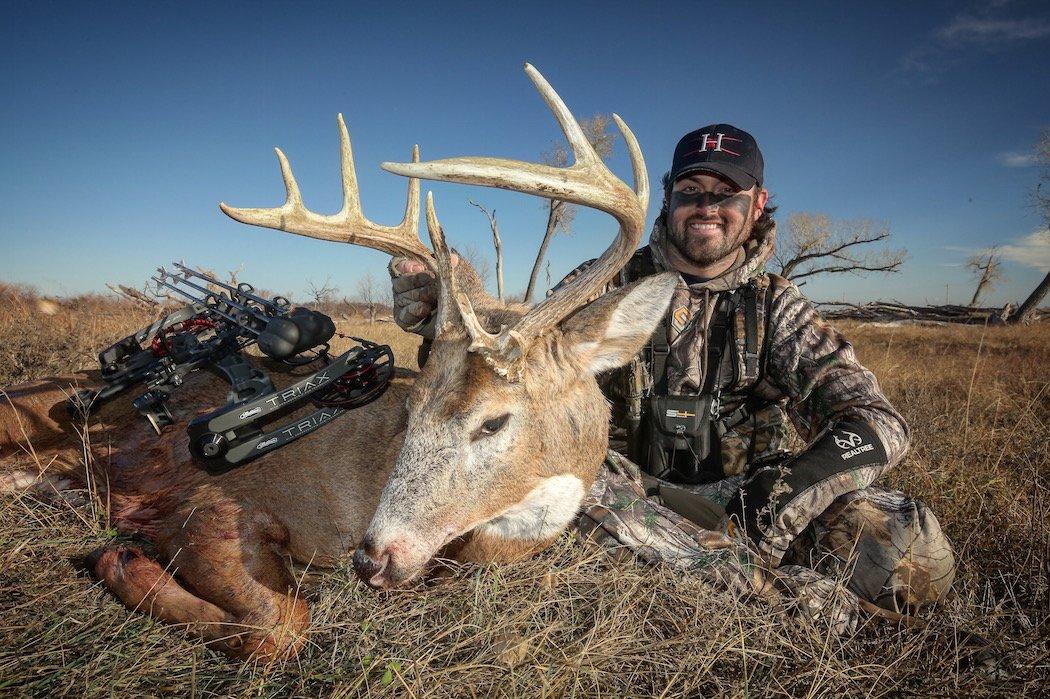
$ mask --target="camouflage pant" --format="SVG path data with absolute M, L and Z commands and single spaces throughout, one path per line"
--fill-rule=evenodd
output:
M 893 612 L 907 614 L 924 605 L 942 600 L 954 577 L 954 556 L 935 516 L 923 504 L 899 492 L 876 487 L 844 494 L 814 520 L 793 543 L 776 569 L 765 571 L 775 585 L 811 609 L 826 605 L 835 579 L 840 579 L 857 598 Z M 763 562 L 742 541 L 724 535 L 725 506 L 744 480 L 742 476 L 698 486 L 682 486 L 642 476 L 631 462 L 611 450 L 604 471 L 591 494 L 591 502 L 580 518 L 579 529 L 609 544 L 624 546 L 650 562 L 666 563 L 740 590 L 755 585 Z M 835 598 L 836 614 L 841 614 L 842 599 Z

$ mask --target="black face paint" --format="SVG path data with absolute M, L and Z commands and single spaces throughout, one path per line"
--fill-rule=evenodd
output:
M 738 248 L 745 242 L 751 230 L 751 211 L 754 204 L 754 195 L 749 191 L 716 193 L 712 192 L 699 193 L 671 191 L 668 203 L 669 242 L 685 260 L 700 266 L 711 265 L 737 252 Z M 719 222 L 724 226 L 718 235 L 694 235 L 689 232 L 689 223 L 699 221 L 708 221 L 715 211 L 719 212 Z M 686 207 L 683 211 L 677 207 Z
M 672 191 L 670 201 L 670 209 L 674 209 L 684 205 L 691 205 L 701 208 L 707 208 L 713 206 L 725 207 L 736 211 L 745 217 L 751 208 L 752 196 L 746 192 L 732 193 L 719 193 L 709 192 L 689 193 L 677 191 Z
M 718 205 L 733 195 L 727 193 L 719 194 L 712 192 L 704 192 L 688 193 L 680 191 L 673 191 L 671 194 L 671 208 L 677 208 L 684 205 L 692 205 L 701 208 L 705 208 Z
M 733 210 L 740 214 L 745 219 L 752 208 L 753 202 L 753 198 L 751 194 L 746 192 L 740 192 L 726 198 L 719 204 L 720 207 Z

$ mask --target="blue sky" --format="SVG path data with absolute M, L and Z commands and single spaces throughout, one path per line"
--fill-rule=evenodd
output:
M 140 283 L 159 264 L 178 259 L 221 270 L 244 266 L 241 278 L 277 291 L 301 294 L 309 282 L 330 281 L 348 295 L 366 272 L 382 279 L 387 258 L 381 253 L 244 226 L 222 216 L 216 203 L 267 207 L 284 201 L 273 145 L 280 145 L 291 159 L 309 207 L 327 213 L 340 207 L 336 113 L 344 112 L 354 144 L 366 216 L 389 225 L 401 219 L 406 180 L 379 170 L 380 161 L 407 159 L 414 142 L 427 158 L 482 154 L 535 160 L 561 136 L 520 67 L 526 59 L 538 67 L 579 117 L 616 111 L 632 126 L 646 156 L 655 191 L 679 136 L 704 124 L 727 120 L 755 134 L 764 151 L 767 183 L 783 221 L 796 210 L 884 221 L 910 256 L 901 275 L 816 279 L 805 288 L 813 299 L 967 301 L 974 282 L 962 265 L 969 253 L 995 243 L 1006 247 L 1006 277 L 988 301 L 1017 300 L 1050 268 L 1050 244 L 1032 236 L 1041 225 L 1027 198 L 1040 172 L 1030 163 L 1033 143 L 1050 121 L 1050 9 L 1045 2 L 914 3 L 526 3 L 509 10 L 496 3 L 176 3 L 37 3 L 5 4 L 0 25 L 0 145 L 0 281 L 30 283 L 51 294 L 103 290 L 105 282 Z M 522 290 L 546 221 L 541 201 L 500 191 L 431 184 L 451 244 L 490 251 L 488 226 L 469 198 L 496 209 L 505 241 L 508 287 Z M 551 273 L 555 278 L 605 248 L 615 228 L 610 218 L 587 212 L 552 246 Z M 626 179 L 631 172 L 621 143 L 609 162 Z

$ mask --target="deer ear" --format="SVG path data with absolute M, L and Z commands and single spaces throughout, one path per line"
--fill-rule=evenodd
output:
M 581 309 L 562 323 L 563 339 L 563 352 L 576 358 L 585 370 L 593 375 L 624 365 L 641 349 L 650 338 L 660 320 L 664 316 L 679 278 L 676 273 L 668 272 L 646 278 L 606 294 Z

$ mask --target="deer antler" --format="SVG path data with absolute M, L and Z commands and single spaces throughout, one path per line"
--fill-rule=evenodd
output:
M 341 140 L 344 204 L 338 214 L 320 215 L 305 208 L 299 189 L 283 151 L 276 149 L 287 191 L 286 202 L 278 208 L 244 209 L 219 204 L 223 212 L 238 221 L 325 240 L 351 243 L 417 259 L 437 274 L 440 281 L 437 333 L 464 330 L 472 340 L 468 350 L 482 354 L 498 373 L 513 379 L 521 376 L 521 361 L 533 342 L 600 292 L 632 255 L 642 235 L 649 197 L 647 171 L 635 136 L 618 116 L 612 115 L 624 137 L 632 163 L 635 185 L 633 190 L 606 168 L 563 101 L 534 67 L 526 63 L 525 70 L 555 116 L 573 152 L 575 161 L 570 167 L 556 167 L 505 159 L 474 157 L 456 158 L 419 163 L 418 147 L 413 150 L 413 163 L 383 163 L 384 169 L 411 178 L 404 220 L 396 227 L 380 226 L 363 217 L 349 136 L 341 113 L 338 118 Z M 575 203 L 610 213 L 621 225 L 617 237 L 597 261 L 553 295 L 542 301 L 511 327 L 502 327 L 496 335 L 488 332 L 477 317 L 468 296 L 459 290 L 442 230 L 434 208 L 432 195 L 428 193 L 426 213 L 433 254 L 418 238 L 419 178 L 502 188 Z
M 421 262 L 436 271 L 435 261 L 430 251 L 418 238 L 419 206 L 419 180 L 414 178 L 410 179 L 404 220 L 398 226 L 390 227 L 376 224 L 363 216 L 350 140 L 342 114 L 337 117 L 340 132 L 341 148 L 341 166 L 343 185 L 343 206 L 337 214 L 321 215 L 307 209 L 304 205 L 300 191 L 286 156 L 279 148 L 275 148 L 287 192 L 286 202 L 279 208 L 236 208 L 220 202 L 220 209 L 230 217 L 241 222 L 280 230 L 318 239 L 360 245 L 396 255 L 408 256 Z M 419 150 L 417 146 L 413 150 L 413 162 L 419 162 Z
M 342 114 L 338 114 L 341 148 L 341 164 L 344 200 L 340 211 L 332 215 L 320 215 L 306 208 L 287 158 L 279 148 L 275 148 L 287 192 L 286 201 L 280 208 L 236 208 L 220 202 L 221 211 L 239 222 L 266 227 L 324 240 L 354 244 L 376 249 L 397 256 L 407 256 L 422 262 L 442 280 L 440 284 L 441 294 L 438 305 L 438 332 L 452 330 L 459 318 L 453 298 L 457 292 L 450 255 L 433 208 L 432 196 L 428 193 L 427 204 L 427 221 L 434 252 L 427 248 L 418 238 L 419 206 L 419 179 L 410 177 L 405 215 L 400 225 L 392 227 L 378 225 L 363 216 L 350 139 Z M 413 148 L 413 162 L 419 163 L 419 146 Z
M 534 307 L 513 327 L 504 327 L 496 334 L 488 333 L 477 319 L 468 297 L 451 287 L 447 292 L 457 306 L 464 326 L 472 340 L 471 349 L 482 354 L 499 373 L 512 377 L 520 375 L 520 361 L 535 340 L 583 305 L 607 284 L 632 255 L 642 236 L 649 198 L 648 177 L 641 151 L 633 134 L 619 116 L 612 115 L 625 139 L 632 163 L 635 185 L 633 190 L 610 171 L 596 153 L 568 108 L 549 84 L 533 66 L 526 63 L 525 70 L 556 118 L 572 150 L 575 161 L 571 166 L 562 168 L 513 160 L 481 157 L 464 157 L 413 163 L 382 163 L 384 169 L 404 176 L 502 188 L 570 202 L 605 211 L 618 220 L 621 227 L 616 238 L 595 263 L 557 292 Z M 428 226 L 432 208 L 428 198 Z

